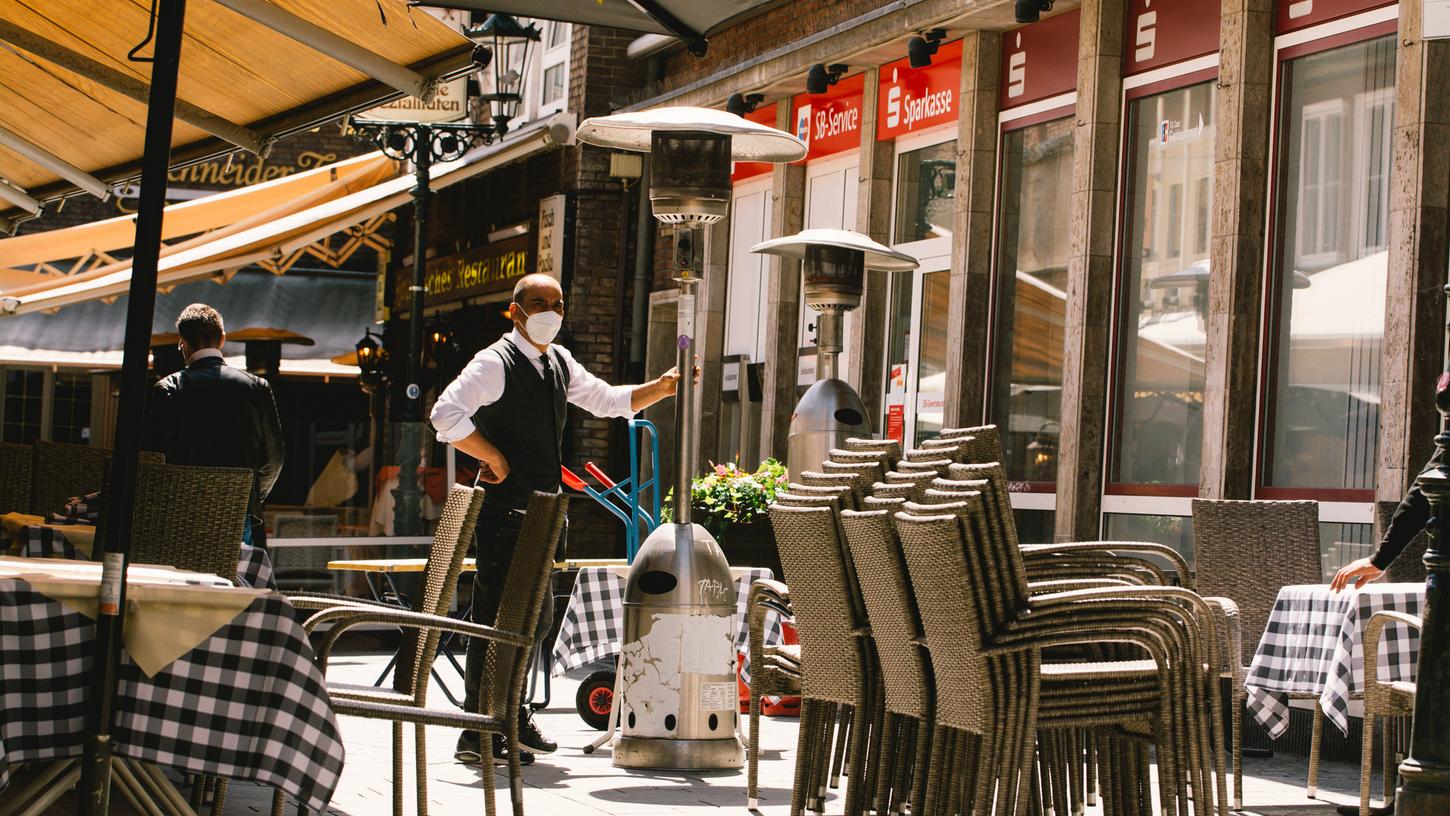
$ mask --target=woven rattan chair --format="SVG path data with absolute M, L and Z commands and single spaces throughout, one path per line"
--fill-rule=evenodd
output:
M 1364 719 L 1361 751 L 1360 816 L 1370 816 L 1370 788 L 1372 777 L 1372 758 L 1375 721 L 1379 718 L 1398 718 L 1401 723 L 1408 724 L 1413 714 L 1416 686 L 1413 681 L 1386 682 L 1378 679 L 1378 660 L 1380 637 L 1385 626 L 1399 624 L 1420 630 L 1423 624 L 1421 617 L 1390 611 L 1378 611 L 1372 615 L 1363 633 Z M 1393 758 L 1392 729 L 1387 727 L 1383 736 L 1383 799 L 1385 807 L 1392 804 L 1398 765 Z
M 881 668 L 885 714 L 881 738 L 877 742 L 876 761 L 881 765 L 876 796 L 889 816 L 900 814 L 909 804 L 915 814 L 926 812 L 922 798 L 928 784 L 928 761 L 935 724 L 932 709 L 935 695 L 931 665 L 924 648 L 922 625 L 899 542 L 886 508 L 864 512 L 842 511 L 842 524 L 857 577 L 861 587 Z M 898 504 L 903 500 L 869 497 L 868 503 Z
M 926 812 L 938 812 L 933 796 L 947 796 L 947 812 L 986 812 L 995 786 L 997 813 L 1019 812 L 1024 796 L 1040 797 L 1067 812 L 1073 732 L 1093 728 L 1102 742 L 1108 813 L 1145 812 L 1149 797 L 1148 754 L 1143 744 L 1100 729 L 1113 725 L 1153 738 L 1159 767 L 1160 805 L 1165 813 L 1192 798 L 1196 812 L 1212 812 L 1215 787 L 1223 794 L 1222 777 L 1215 786 L 1212 757 L 1221 746 L 1212 721 L 1218 713 L 1202 660 L 1212 652 L 1210 614 L 1194 594 L 1175 587 L 1116 587 L 1029 597 L 1024 565 L 999 532 L 992 530 L 977 502 L 963 502 L 962 512 L 925 517 L 903 512 L 895 516 L 923 620 L 937 684 L 937 709 L 940 725 L 957 733 L 933 744 L 969 748 L 959 758 L 946 757 L 947 768 L 961 769 L 972 783 L 938 793 L 928 784 Z M 1151 659 L 1042 664 L 1041 650 L 1058 644 L 1135 642 Z M 1039 748 L 1040 778 L 1032 780 L 1034 734 Z M 964 773 L 943 770 L 948 780 Z
M 871 734 L 873 690 L 873 654 L 864 635 L 865 616 L 856 609 L 853 592 L 859 593 L 840 532 L 838 506 L 793 506 L 778 500 L 769 510 L 791 596 L 801 647 L 801 716 L 797 762 L 790 814 L 798 816 L 807 808 L 823 812 L 832 732 L 842 708 L 855 710 L 855 725 L 850 730 L 850 769 L 843 811 L 847 816 L 858 816 L 867 812 L 866 794 L 874 789 L 873 779 L 868 778 L 866 735 Z
M 845 487 L 849 489 L 851 493 L 850 499 L 845 504 L 846 509 L 853 509 L 859 506 L 860 500 L 870 492 L 871 482 L 867 481 L 865 477 L 855 472 L 837 473 L 826 473 L 805 471 L 795 475 L 796 480 L 802 485 L 808 487 L 826 488 Z
M 6 508 L 0 512 L 24 512 L 32 509 L 31 496 L 32 483 L 31 475 L 33 452 L 31 446 L 17 443 L 0 443 L 0 507 Z
M 855 477 L 858 485 L 857 489 L 862 497 L 869 493 L 870 485 L 884 478 L 885 468 L 881 463 L 861 462 L 837 462 L 833 460 L 827 460 L 821 464 L 821 471 L 830 475 L 851 475 Z
M 185 570 L 211 573 L 231 580 L 236 574 L 253 477 L 248 469 L 158 464 L 144 461 L 139 463 L 132 522 L 132 540 L 129 558 L 136 563 L 164 564 Z M 102 514 L 112 512 L 107 504 Z
M 908 459 L 904 457 L 896 464 L 896 471 L 903 473 L 931 472 L 937 475 L 943 475 L 947 472 L 947 468 L 952 464 L 952 460 L 947 458 L 926 458 L 922 455 L 915 459 Z M 931 451 L 932 455 L 940 456 L 940 451 Z
M 883 498 L 898 498 L 902 499 L 913 498 L 920 495 L 930 483 L 930 479 L 904 479 L 899 481 L 887 482 L 879 482 L 872 485 L 870 497 Z
M 752 810 L 758 809 L 758 769 L 760 753 L 760 732 L 761 698 L 772 695 L 800 695 L 800 644 L 769 646 L 764 643 L 765 623 L 768 614 L 773 612 L 784 618 L 793 617 L 788 586 L 780 581 L 762 579 L 754 582 L 750 588 L 747 607 L 750 659 L 750 704 L 749 711 L 750 729 L 747 754 L 747 807 Z
M 1003 451 L 997 426 L 991 425 L 972 427 L 947 429 L 940 434 L 940 439 L 959 442 L 967 447 L 969 455 L 968 462 L 1003 462 Z
M 28 512 L 34 515 L 47 516 L 53 512 L 59 512 L 69 499 L 102 490 L 109 474 L 111 449 L 76 444 L 45 441 L 38 441 L 32 444 L 31 486 Z M 137 462 L 164 463 L 164 455 L 155 452 L 141 451 Z
M 1233 754 L 1236 808 L 1242 802 L 1242 714 L 1247 694 L 1243 683 L 1281 586 L 1322 583 L 1317 503 L 1312 501 L 1247 501 L 1194 499 L 1192 503 L 1194 544 L 1197 556 L 1196 580 L 1200 593 L 1231 598 L 1238 606 L 1238 622 L 1225 634 L 1226 654 L 1236 645 L 1238 658 L 1225 666 L 1224 676 L 1231 680 L 1233 707 Z M 1322 714 L 1315 702 L 1307 789 L 1310 799 L 1316 795 L 1322 733 Z M 1317 699 L 1318 695 L 1288 695 L 1293 699 Z
M 886 450 L 864 451 L 858 451 L 841 448 L 834 448 L 828 451 L 828 460 L 841 463 L 863 462 L 881 464 L 884 469 L 889 467 L 897 460 Z
M 306 547 L 272 547 L 270 553 L 275 581 L 282 591 L 318 592 L 338 592 L 338 574 L 327 569 L 327 564 L 335 558 L 338 547 L 310 546 Z M 325 538 L 336 536 L 338 516 L 334 514 L 278 514 L 274 519 L 272 536 L 274 540 L 293 538 Z
M 849 438 L 841 445 L 844 449 L 854 451 L 861 451 L 884 452 L 892 462 L 900 458 L 902 448 L 900 443 L 894 440 L 865 439 L 857 438 Z
M 361 608 L 334 607 L 315 614 L 308 622 L 309 630 L 329 622 L 336 623 L 325 639 L 318 657 L 324 666 L 339 635 L 346 629 L 365 623 L 392 623 L 414 633 L 400 655 L 393 693 L 365 689 L 332 695 L 337 713 L 394 720 L 394 812 L 402 813 L 402 722 L 414 722 L 418 754 L 418 815 L 426 816 L 426 778 L 424 725 L 440 725 L 506 735 L 510 748 L 509 772 L 512 809 L 517 816 L 523 811 L 522 776 L 517 739 L 518 714 L 526 679 L 535 628 L 547 595 L 554 551 L 562 531 L 567 496 L 535 492 L 531 497 L 504 586 L 504 596 L 512 601 L 500 606 L 494 627 L 454 619 L 442 614 L 427 614 L 375 607 Z M 438 638 L 445 631 L 489 640 L 478 712 L 428 708 L 426 697 L 430 667 L 436 656 Z M 455 588 L 463 554 L 471 537 L 481 499 L 474 499 L 460 512 L 458 502 L 452 502 L 453 514 L 444 508 L 448 541 L 440 542 L 435 531 L 435 546 L 447 550 L 446 568 L 430 569 L 421 605 L 446 611 L 443 597 Z M 484 768 L 485 812 L 491 816 L 495 813 L 493 769 Z

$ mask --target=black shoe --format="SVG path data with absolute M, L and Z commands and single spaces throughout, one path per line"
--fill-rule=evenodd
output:
M 518 739 L 519 743 L 523 748 L 538 754 L 549 754 L 555 752 L 558 748 L 557 744 L 543 735 L 534 722 L 529 708 L 525 707 L 520 711 Z
M 509 748 L 505 736 L 494 734 L 492 740 L 492 752 L 495 765 L 506 765 L 509 758 Z M 535 754 L 526 750 L 520 750 L 519 755 L 520 766 L 530 766 L 535 760 Z
M 455 760 L 465 764 L 478 764 L 482 763 L 481 742 L 481 735 L 479 731 L 463 730 L 455 746 Z

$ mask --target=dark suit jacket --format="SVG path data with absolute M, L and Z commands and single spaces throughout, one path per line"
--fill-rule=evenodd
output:
M 145 449 L 165 453 L 167 463 L 176 464 L 250 468 L 256 476 L 249 513 L 260 518 L 261 506 L 277 480 L 285 457 L 282 430 L 270 386 L 265 380 L 226 365 L 221 358 L 211 357 L 196 361 L 187 368 L 160 380 L 153 388 L 147 403 Z

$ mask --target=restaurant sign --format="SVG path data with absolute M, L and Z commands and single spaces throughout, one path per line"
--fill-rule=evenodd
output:
M 439 85 L 436 94 L 432 100 L 426 103 L 414 96 L 405 95 L 395 100 L 360 113 L 357 117 L 364 120 L 433 123 L 443 123 L 456 122 L 466 118 L 468 112 L 466 78 L 458 78 Z
M 795 124 L 795 135 L 808 145 L 805 162 L 858 148 L 860 141 L 865 74 L 858 74 L 842 80 L 820 95 L 801 94 L 794 97 L 792 118 Z
M 919 69 L 910 68 L 909 59 L 903 58 L 881 67 L 878 93 L 877 140 L 885 141 L 940 125 L 955 123 L 958 115 L 958 97 L 961 79 L 962 40 L 957 40 L 940 46 L 930 65 Z
M 430 306 L 510 291 L 518 279 L 531 272 L 534 265 L 534 242 L 529 234 L 525 234 L 446 257 L 428 261 L 425 271 L 425 305 Z M 410 306 L 409 288 L 411 283 L 410 270 L 401 270 L 397 280 L 395 313 L 406 311 Z

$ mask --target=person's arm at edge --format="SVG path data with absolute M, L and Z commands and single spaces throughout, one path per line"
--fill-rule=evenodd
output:
M 1413 483 L 1394 512 L 1377 551 L 1371 556 L 1354 561 L 1341 568 L 1331 581 L 1331 588 L 1336 592 L 1352 583 L 1356 589 L 1368 582 L 1377 579 L 1393 562 L 1416 536 L 1422 532 L 1430 518 L 1430 509 L 1428 501 L 1417 483 Z M 1441 452 L 1438 448 L 1420 472 L 1438 466 L 1441 461 Z
M 509 465 L 500 451 L 474 425 L 473 416 L 479 408 L 492 403 L 501 396 L 504 374 L 501 360 L 486 348 L 476 355 L 436 399 L 430 413 L 430 420 L 438 440 L 452 446 L 480 462 L 479 479 L 488 483 L 500 483 L 509 473 Z
M 284 435 L 272 390 L 266 380 L 261 380 L 260 395 L 262 414 L 262 439 L 265 461 L 259 470 L 258 483 L 258 499 L 265 501 L 278 479 L 285 460 L 285 448 Z

